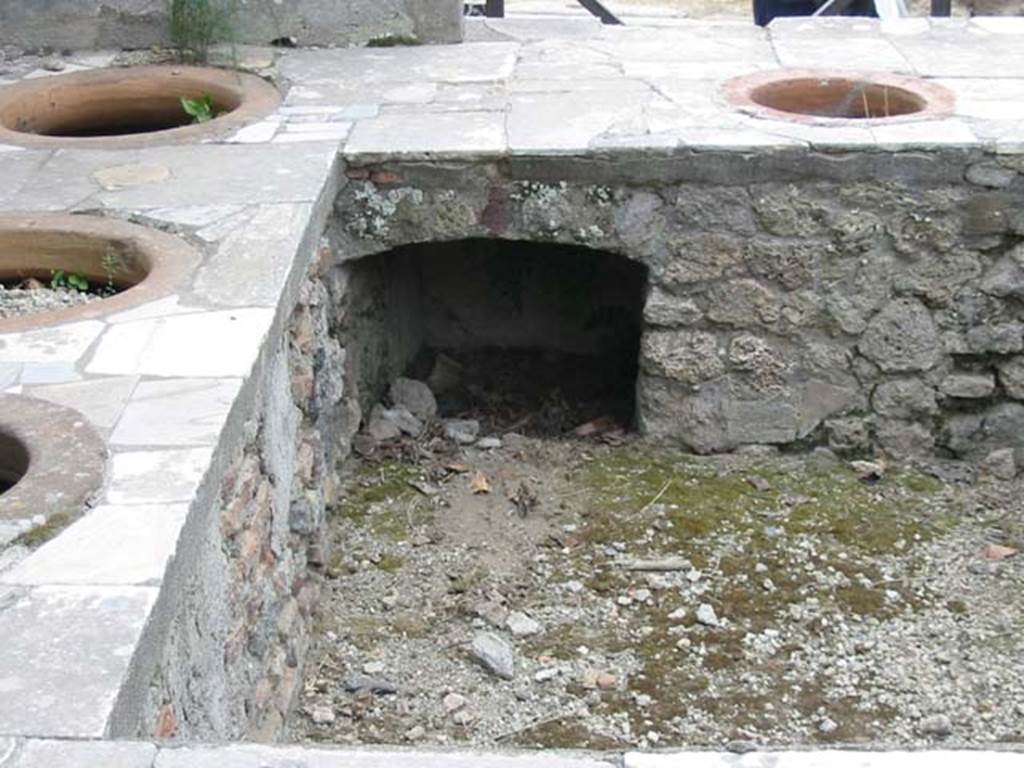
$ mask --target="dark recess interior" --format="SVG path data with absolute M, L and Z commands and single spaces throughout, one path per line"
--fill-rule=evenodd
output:
M 385 395 L 389 381 L 400 374 L 428 381 L 436 393 L 442 417 L 480 419 L 484 435 L 513 431 L 536 436 L 557 436 L 589 421 L 606 417 L 625 428 L 633 426 L 639 346 L 647 281 L 647 268 L 618 255 L 574 246 L 511 241 L 469 240 L 406 246 L 352 263 L 348 293 L 354 303 L 345 315 L 350 371 L 358 383 L 363 412 Z
M 20 440 L 0 430 L 0 494 L 5 493 L 16 485 L 28 471 L 30 460 L 28 450 Z

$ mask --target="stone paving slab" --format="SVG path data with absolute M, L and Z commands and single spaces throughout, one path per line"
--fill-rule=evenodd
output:
M 155 585 L 160 583 L 169 559 L 174 553 L 179 534 L 188 512 L 188 505 L 184 503 L 154 505 L 100 506 L 73 524 L 59 536 L 45 544 L 12 569 L 0 575 L 0 584 L 28 586 L 50 585 Z
M 190 206 L 200 199 L 210 204 L 287 203 L 315 201 L 321 192 L 325 178 L 336 158 L 337 140 L 312 142 L 293 146 L 263 145 L 206 145 L 168 146 L 129 150 L 59 150 L 49 155 L 31 174 L 31 184 L 24 184 L 13 194 L 0 197 L 0 207 L 17 210 L 58 210 L 92 208 L 139 209 Z M 109 181 L 116 172 L 117 184 Z
M 104 377 L 55 385 L 23 387 L 23 391 L 27 394 L 78 410 L 103 434 L 109 434 L 120 417 L 138 381 L 137 376 L 120 376 L 116 377 Z
M 989 768 L 1015 768 L 1024 762 L 1024 753 L 1017 751 L 963 750 L 895 751 L 891 752 L 835 750 L 776 751 L 741 754 L 710 751 L 687 751 L 656 753 L 609 753 L 600 757 L 558 752 L 487 753 L 455 749 L 430 751 L 421 750 L 300 748 L 249 744 L 184 746 L 161 746 L 144 742 L 29 739 L 0 738 L 0 768 L 609 768 L 620 765 L 624 768 L 958 768 L 968 761 L 977 761 Z
M 110 461 L 110 480 L 105 496 L 107 502 L 114 505 L 153 504 L 191 501 L 208 467 L 212 453 L 211 448 L 185 448 L 181 449 L 139 451 L 116 453 Z
M 988 750 L 966 751 L 944 751 L 940 750 L 879 752 L 867 751 L 812 750 L 804 751 L 755 752 L 742 755 L 717 752 L 681 752 L 654 754 L 628 753 L 624 756 L 624 768 L 960 768 L 968 762 L 975 762 L 988 768 L 1019 768 L 1024 762 L 1024 754 L 1017 752 L 999 752 Z
M 518 755 L 451 750 L 430 752 L 424 751 L 397 751 L 364 749 L 348 750 L 313 749 L 292 747 L 279 748 L 244 745 L 221 747 L 186 747 L 161 750 L 153 768 L 610 768 L 611 760 L 540 753 Z
M 241 387 L 241 378 L 174 378 L 144 381 L 137 385 L 109 442 L 114 446 L 144 446 L 148 445 L 185 446 L 215 444 L 228 413 Z M 173 422 L 168 423 L 168 412 L 178 416 Z
M 28 740 L 17 746 L 18 750 L 11 755 L 8 762 L 4 762 L 0 748 L 0 768 L 151 768 L 157 754 L 157 746 L 148 743 Z
M 268 308 L 241 308 L 236 310 L 184 314 L 125 322 L 110 327 L 99 340 L 84 371 L 94 374 L 212 377 L 244 376 L 248 374 L 273 317 L 273 311 Z
M 6 596 L 0 615 L 4 650 L 0 657 L 0 723 L 4 733 L 97 738 L 104 735 L 109 713 L 128 667 L 133 649 L 159 590 L 148 587 L 99 587 L 45 586 Z

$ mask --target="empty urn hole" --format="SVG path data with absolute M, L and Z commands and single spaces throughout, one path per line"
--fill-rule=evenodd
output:
M 57 137 L 94 137 L 131 135 L 167 130 L 192 124 L 194 120 L 184 109 L 181 99 L 200 99 L 209 96 L 212 101 L 212 114 L 216 116 L 231 112 L 239 106 L 240 100 L 237 94 L 194 78 L 177 78 L 168 76 L 157 81 L 133 79 L 90 86 L 55 87 L 38 96 L 29 96 L 5 112 L 3 125 L 15 131 Z
M 14 436 L 0 429 L 0 494 L 5 493 L 15 486 L 24 476 L 28 470 L 30 461 L 28 451 L 25 445 Z
M 635 392 L 647 268 L 614 254 L 577 247 L 510 241 L 469 240 L 406 246 L 350 264 L 350 294 L 355 305 L 346 312 L 349 374 L 356 378 L 364 412 L 385 398 L 389 383 L 401 374 L 428 382 L 437 397 L 441 416 L 478 419 L 485 433 L 500 434 L 509 431 L 540 437 L 560 435 L 598 418 L 628 428 L 634 422 Z
M 147 134 L 160 134 L 159 140 L 176 141 L 196 133 L 206 133 L 241 124 L 271 110 L 280 100 L 274 87 L 255 76 L 231 71 L 199 67 L 147 66 L 134 68 L 98 70 L 28 80 L 0 90 L 0 127 L 14 137 L 23 136 L 34 145 L 53 139 L 93 141 L 118 138 L 152 142 L 159 139 L 145 139 Z M 200 121 L 186 109 L 182 99 L 207 105 L 209 119 Z
M 865 80 L 845 78 L 819 78 L 807 77 L 776 81 L 754 88 L 750 94 L 750 99 L 759 105 L 787 113 L 823 117 L 854 119 L 876 119 L 920 113 L 927 106 L 924 98 L 904 88 Z

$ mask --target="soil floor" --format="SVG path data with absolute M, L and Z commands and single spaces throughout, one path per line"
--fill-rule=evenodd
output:
M 41 287 L 31 289 L 11 288 L 0 285 L 0 318 L 16 317 L 69 308 L 99 300 L 105 297 L 94 293 L 82 292 L 72 289 Z
M 428 436 L 350 463 L 344 497 L 329 523 L 333 556 L 325 571 L 321 618 L 290 732 L 293 741 L 620 749 L 628 747 L 769 744 L 973 745 L 1024 741 L 1024 635 L 1019 630 L 1024 608 L 1024 556 L 1024 482 L 943 482 L 928 472 L 886 468 L 880 478 L 823 450 L 799 456 L 758 449 L 720 457 L 697 457 L 628 437 L 573 439 L 503 435 L 501 448 L 457 447 L 434 429 Z M 501 666 L 511 653 L 510 680 L 484 668 L 476 639 Z

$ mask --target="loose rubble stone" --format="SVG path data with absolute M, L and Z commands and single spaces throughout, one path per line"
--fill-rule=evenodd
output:
M 688 571 L 693 567 L 689 559 L 676 556 L 655 558 L 624 558 L 619 561 L 619 565 L 626 570 L 633 571 L 668 572 L 677 571 Z
M 375 677 L 368 675 L 359 674 L 348 677 L 343 681 L 343 686 L 347 692 L 357 692 L 364 691 L 382 695 L 395 694 L 398 692 L 398 687 L 392 682 L 386 679 Z
M 405 732 L 404 737 L 406 741 L 413 742 L 423 739 L 426 734 L 426 730 L 422 725 L 418 725 L 411 728 Z
M 980 465 L 981 472 L 1001 480 L 1012 480 L 1017 474 L 1016 450 L 1012 448 L 1005 448 L 993 451 L 987 455 Z
M 1003 188 L 1009 186 L 1016 177 L 1016 173 L 1013 169 L 1004 167 L 996 163 L 981 162 L 973 164 L 967 168 L 965 175 L 966 180 L 971 183 L 980 186 L 992 188 Z
M 475 636 L 470 647 L 472 656 L 486 669 L 500 678 L 511 680 L 514 676 L 514 653 L 512 647 L 505 641 L 492 633 L 480 633 Z
M 526 637 L 540 633 L 543 629 L 542 625 L 538 622 L 525 614 L 520 612 L 511 612 L 508 617 L 506 623 L 508 630 L 516 637 Z
M 945 715 L 935 715 L 925 718 L 920 722 L 919 729 L 922 734 L 939 737 L 949 736 L 953 731 L 953 726 L 949 717 Z
M 397 406 L 403 406 L 416 418 L 424 421 L 432 419 L 437 415 L 438 407 L 434 394 L 426 384 L 417 380 L 406 378 L 397 378 L 391 385 L 389 393 L 392 403 Z
M 478 440 L 476 444 L 478 448 L 486 450 L 492 450 L 502 448 L 502 442 L 500 438 L 494 437 L 483 437 Z
M 452 692 L 443 697 L 442 704 L 446 713 L 447 714 L 451 714 L 461 709 L 466 706 L 467 702 L 466 698 L 460 694 Z
M 461 445 L 468 445 L 475 442 L 479 433 L 480 427 L 479 422 L 475 420 L 449 419 L 444 422 L 444 431 L 447 438 Z
M 703 602 L 698 608 L 696 612 L 696 618 L 699 623 L 705 626 L 712 627 L 719 627 L 720 621 L 713 607 L 709 604 Z
M 329 725 L 335 723 L 336 717 L 332 709 L 328 706 L 319 706 L 313 708 L 310 716 L 314 723 L 321 725 Z
M 402 431 L 395 419 L 393 411 L 389 411 L 382 406 L 378 405 L 372 409 L 367 427 L 367 431 L 372 438 L 378 442 L 383 442 L 401 437 Z

